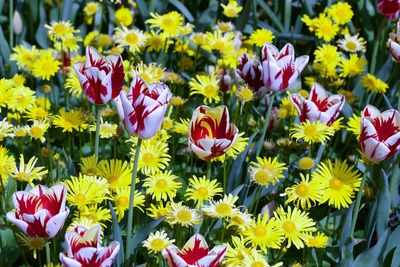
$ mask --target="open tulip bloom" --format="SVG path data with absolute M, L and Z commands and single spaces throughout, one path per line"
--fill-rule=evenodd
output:
M 377 4 L 378 10 L 381 14 L 387 17 L 388 19 L 393 20 L 399 19 L 400 15 L 400 1 L 398 0 L 377 0 Z
M 162 254 L 167 263 L 171 267 L 196 267 L 194 266 L 203 267 L 217 267 L 222 260 L 225 255 L 227 251 L 227 245 L 220 245 L 216 246 L 211 250 L 209 250 L 208 246 L 203 236 L 199 234 L 196 234 L 190 238 L 182 249 L 183 250 L 178 249 L 175 245 L 172 245 L 162 251 Z
M 136 75 L 132 81 L 128 94 L 127 92 L 121 90 L 119 97 L 115 99 L 116 106 L 121 120 L 130 134 L 146 139 L 153 137 L 158 132 L 161 127 L 168 104 L 172 96 L 172 94 L 167 85 L 160 83 L 153 83 L 147 84 L 143 79 Z
M 264 85 L 268 90 L 277 91 L 283 91 L 291 87 L 296 80 L 307 64 L 309 60 L 309 56 L 305 55 L 296 58 L 293 46 L 289 42 L 279 51 L 274 45 L 266 43 L 262 49 L 262 77 Z
M 195 110 L 189 123 L 189 133 L 188 140 L 189 146 L 193 152 L 203 160 L 210 160 L 215 157 L 223 155 L 233 145 L 237 138 L 239 132 L 236 126 L 229 121 L 229 112 L 227 106 L 220 106 L 213 108 L 202 105 Z
M 93 104 L 104 104 L 117 97 L 122 89 L 124 78 L 124 69 L 122 57 L 118 54 L 112 54 L 104 58 L 95 48 L 88 46 L 86 49 L 86 60 L 84 65 L 82 62 L 75 62 L 74 69 L 78 76 L 83 92 L 88 100 Z
M 329 126 L 336 120 L 340 113 L 345 103 L 345 96 L 338 94 L 329 96 L 327 91 L 318 83 L 313 84 L 308 100 L 299 94 L 293 94 L 290 98 L 296 109 L 301 122 L 308 120 L 312 123 L 315 121 L 319 121 L 325 123 Z
M 400 113 L 396 110 L 393 109 L 387 110 L 381 113 L 377 108 L 369 104 L 364 110 L 362 114 L 361 125 L 360 141 L 363 152 L 368 159 L 373 162 L 379 162 L 394 155 L 400 148 Z
M 108 247 L 101 246 L 101 229 L 100 225 L 96 225 L 88 229 L 82 226 L 77 226 L 65 234 L 66 250 L 64 253 L 60 253 L 60 260 L 64 266 L 69 267 L 87 266 L 96 267 L 110 267 L 113 263 L 115 258 L 118 254 L 120 247 L 119 243 L 117 241 L 113 241 Z
M 243 81 L 251 90 L 255 92 L 258 97 L 260 97 L 265 89 L 262 79 L 262 66 L 260 62 L 256 59 L 250 59 L 247 54 L 240 55 L 239 61 L 240 63 L 235 73 L 237 77 Z
M 66 189 L 64 185 L 58 184 L 50 188 L 42 185 L 37 185 L 29 191 L 18 191 L 13 194 L 13 202 L 16 210 L 7 213 L 7 219 L 14 224 L 27 235 L 31 237 L 52 238 L 60 232 L 69 213 L 69 209 L 65 206 L 66 196 Z

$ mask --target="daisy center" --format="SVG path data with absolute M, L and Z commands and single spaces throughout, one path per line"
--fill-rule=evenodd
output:
M 172 18 L 168 17 L 164 17 L 166 18 L 163 18 L 161 24 L 163 29 L 164 28 L 169 28 L 173 27 L 174 22 Z
M 216 209 L 215 207 L 217 213 L 224 216 L 225 215 L 230 215 L 232 208 L 228 204 L 222 203 L 218 205 L 217 204 Z
M 191 222 L 192 220 L 192 215 L 190 211 L 186 210 L 181 210 L 177 212 L 176 216 L 178 220 L 178 221 L 185 222 Z
M 156 239 L 152 241 L 151 244 L 151 248 L 152 248 L 157 251 L 158 251 L 162 250 L 165 246 L 163 240 L 159 239 Z
M 296 194 L 301 197 L 306 197 L 308 194 L 308 190 L 307 186 L 306 186 L 302 184 L 301 184 L 297 186 L 295 190 Z
M 75 196 L 75 203 L 82 203 L 82 204 L 86 201 L 86 197 L 85 195 L 81 193 L 77 193 Z
M 255 228 L 254 228 L 253 232 L 256 237 L 262 237 L 266 235 L 267 234 L 267 230 L 264 228 L 266 227 L 258 226 Z
M 166 190 L 168 188 L 168 184 L 166 180 L 164 179 L 160 179 L 156 181 L 156 187 L 162 190 Z
M 343 181 L 340 178 L 334 177 L 330 180 L 329 185 L 333 190 L 338 190 L 342 189 L 343 185 Z
M 118 204 L 119 206 L 124 208 L 127 207 L 128 207 L 128 203 L 129 201 L 128 197 L 124 196 L 120 197 L 118 200 Z
M 45 246 L 45 242 L 43 238 L 32 238 L 29 243 L 29 247 L 33 249 L 38 249 L 38 250 L 43 248 Z
M 353 41 L 348 41 L 345 45 L 348 50 L 352 51 L 356 50 L 357 46 Z
M 135 44 L 137 43 L 139 39 L 137 35 L 134 33 L 130 33 L 126 35 L 125 40 L 130 44 Z
M 25 172 L 19 172 L 19 173 L 15 175 L 17 180 L 22 180 L 22 181 L 26 180 L 26 179 L 28 176 L 29 175 Z
M 42 137 L 44 133 L 43 129 L 42 129 L 39 127 L 35 127 L 37 126 L 31 128 L 31 133 L 32 137 L 38 138 Z
M 202 198 L 206 198 L 208 195 L 208 189 L 204 187 L 199 187 L 201 188 L 198 188 L 197 192 L 200 197 Z
M 218 50 L 222 51 L 225 47 L 225 45 L 223 41 L 221 40 L 217 40 L 214 45 L 214 47 L 217 51 Z
M 287 222 L 284 222 L 282 226 L 283 230 L 287 233 L 292 233 L 296 232 L 297 229 L 295 224 L 294 223 L 290 221 L 285 221 Z
M 216 91 L 214 86 L 210 85 L 207 85 L 204 89 L 204 91 L 206 95 L 210 95 L 214 94 L 215 90 Z
M 145 153 L 143 156 L 143 160 L 144 162 L 153 163 L 155 160 L 155 158 L 153 154 L 149 153 Z
M 67 33 L 68 32 L 68 28 L 65 25 L 61 24 L 56 24 L 53 29 L 53 32 L 59 35 L 62 35 Z
M 304 129 L 304 134 L 305 136 L 314 137 L 318 135 L 318 131 L 316 127 L 313 125 L 307 125 Z
M 264 263 L 260 262 L 253 262 L 251 265 L 251 267 L 263 267 L 266 265 Z
M 256 173 L 254 178 L 257 183 L 264 185 L 268 183 L 271 179 L 271 174 L 264 170 L 262 170 L 257 172 Z

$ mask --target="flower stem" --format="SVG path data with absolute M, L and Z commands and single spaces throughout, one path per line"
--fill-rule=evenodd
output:
M 265 139 L 267 129 L 268 129 L 271 113 L 272 108 L 275 96 L 275 93 L 272 93 L 268 106 L 268 108 L 265 116 L 264 127 L 263 125 L 262 133 L 260 139 L 263 140 Z M 256 157 L 260 154 L 262 147 L 262 145 L 261 145 L 257 147 L 256 153 Z
M 131 246 L 131 239 L 132 229 L 133 215 L 134 197 L 136 181 L 137 172 L 138 166 L 138 162 L 141 144 L 143 139 L 139 138 L 138 138 L 135 155 L 134 164 L 133 168 L 132 175 L 131 187 L 129 205 L 128 218 L 127 227 L 126 238 L 126 243 L 125 260 L 128 261 L 129 259 L 130 252 L 132 251 Z
M 207 163 L 207 179 L 209 180 L 211 177 L 211 160 L 208 160 Z
M 95 153 L 96 157 L 98 157 L 99 149 L 99 138 L 100 122 L 100 115 L 101 113 L 100 108 L 96 107 L 96 128 L 95 145 Z
M 361 197 L 363 193 L 363 189 L 365 185 L 366 181 L 370 166 L 367 165 L 363 176 L 362 179 L 360 187 L 358 191 L 353 213 L 353 218 L 350 230 L 350 237 L 353 237 L 354 232 L 360 207 L 361 199 Z
M 46 244 L 45 242 L 46 246 L 46 259 L 47 265 L 50 265 L 51 261 L 50 252 L 49 244 L 49 240 L 47 238 L 46 240 Z

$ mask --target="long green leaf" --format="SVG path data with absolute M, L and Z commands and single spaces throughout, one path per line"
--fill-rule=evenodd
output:
M 169 2 L 177 8 L 186 18 L 189 22 L 193 22 L 194 21 L 194 17 L 193 16 L 183 3 L 181 1 L 173 0 L 169 0 Z
M 118 223 L 118 220 L 112 205 L 113 204 L 109 203 L 109 207 L 112 217 L 112 232 L 113 238 L 114 240 L 119 242 L 120 246 L 120 250 L 115 263 L 117 266 L 121 266 L 124 260 L 124 243 L 122 238 L 122 234 Z
M 379 239 L 381 237 L 383 233 L 386 229 L 388 224 L 389 215 L 390 211 L 390 199 L 388 181 L 388 177 L 382 168 L 381 173 L 382 173 L 380 181 L 380 186 L 379 193 L 377 199 L 378 202 L 376 220 L 376 231 Z
M 266 2 L 262 0 L 256 0 L 257 2 L 266 13 L 267 15 L 276 26 L 281 32 L 285 32 L 285 29 L 280 20 L 270 8 Z
M 377 244 L 374 247 L 367 251 L 362 253 L 358 256 L 354 262 L 354 266 L 373 267 L 379 266 L 382 261 L 382 253 L 388 238 L 388 230 L 385 230 L 385 231 L 379 239 Z

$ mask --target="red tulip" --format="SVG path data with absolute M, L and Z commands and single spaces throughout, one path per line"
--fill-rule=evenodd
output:
M 364 110 L 362 114 L 361 122 L 360 143 L 365 156 L 372 162 L 379 162 L 394 155 L 400 148 L 400 113 L 396 110 L 393 109 L 387 110 L 381 113 L 378 109 L 371 105 L 368 105 Z
M 69 213 L 69 209 L 65 207 L 66 195 L 66 189 L 64 185 L 59 184 L 49 188 L 42 185 L 38 185 L 29 191 L 18 191 L 13 194 L 13 202 L 15 207 L 15 211 L 6 213 L 7 219 L 14 224 L 27 235 L 31 237 L 52 238 L 60 232 Z
M 339 115 L 345 103 L 345 97 L 339 94 L 335 95 L 328 96 L 328 92 L 318 83 L 314 83 L 313 85 L 308 99 L 304 99 L 304 97 L 298 94 L 293 94 L 291 97 L 291 101 L 294 105 L 296 109 L 299 116 L 300 121 L 304 123 L 307 119 L 311 122 L 318 121 L 331 125 L 335 121 Z
M 398 23 L 397 21 L 396 33 L 393 33 L 393 32 L 389 34 L 388 45 L 389 52 L 390 52 L 393 59 L 395 61 L 400 63 L 400 20 Z
M 291 44 L 287 43 L 280 51 L 272 44 L 265 44 L 262 50 L 262 77 L 264 85 L 268 90 L 277 91 L 283 91 L 289 88 L 296 80 L 305 67 L 309 60 L 309 56 L 304 55 L 297 58 L 295 56 L 294 49 Z
M 213 108 L 205 106 L 199 106 L 194 112 L 191 120 L 189 123 L 189 133 L 188 140 L 189 146 L 193 152 L 203 160 L 210 160 L 215 157 L 223 155 L 235 142 L 238 136 L 238 129 L 234 124 L 230 124 L 228 108 L 225 106 L 220 106 Z
M 389 19 L 391 20 L 395 20 L 399 19 L 400 13 L 400 1 L 398 0 L 379 0 L 377 1 L 378 11 Z
M 120 247 L 119 243 L 117 241 L 113 241 L 108 247 L 101 246 L 101 228 L 98 224 L 88 229 L 82 226 L 77 226 L 65 234 L 65 239 L 67 248 L 64 253 L 60 253 L 59 257 L 62 264 L 66 267 L 107 267 L 112 266 L 113 262 L 119 251 Z
M 154 83 L 148 84 L 138 76 L 135 76 L 132 82 L 129 92 L 121 91 L 120 96 L 114 100 L 121 120 L 131 134 L 147 139 L 153 137 L 159 130 L 162 124 L 167 106 L 168 103 L 172 96 L 172 94 L 167 85 L 160 83 Z
M 227 251 L 227 245 L 220 245 L 216 246 L 211 250 L 209 250 L 208 246 L 202 235 L 196 234 L 189 239 L 181 251 L 176 246 L 172 245 L 162 251 L 162 254 L 167 263 L 171 267 L 184 267 L 188 266 L 209 267 L 217 267 L 222 260 L 225 255 Z
M 104 57 L 93 47 L 86 47 L 86 61 L 84 66 L 82 62 L 75 62 L 74 68 L 77 74 L 83 91 L 87 99 L 94 104 L 103 104 L 117 97 L 122 89 L 124 78 L 124 69 L 122 57 L 118 54 L 114 54 Z
M 265 88 L 262 79 L 262 67 L 260 62 L 256 59 L 249 59 L 248 54 L 244 54 L 239 57 L 240 64 L 236 72 L 236 76 L 240 79 L 253 91 L 258 95 L 256 96 L 261 96 Z

